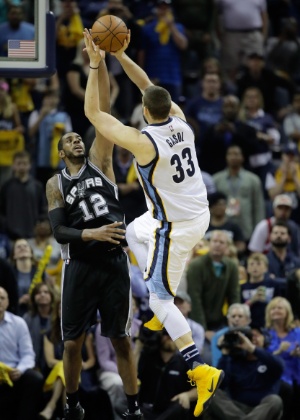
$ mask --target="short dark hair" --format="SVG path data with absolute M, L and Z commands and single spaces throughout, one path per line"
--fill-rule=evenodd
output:
M 20 159 L 27 158 L 31 163 L 31 156 L 29 152 L 25 150 L 17 152 L 13 155 L 13 161 L 14 163 L 16 159 Z
M 289 235 L 291 235 L 291 230 L 287 222 L 283 220 L 279 220 L 275 222 L 271 227 L 271 233 L 276 226 L 282 227 L 285 227 L 287 230 Z
M 145 90 L 143 98 L 143 105 L 148 108 L 149 112 L 153 118 L 158 120 L 162 119 L 166 119 L 169 115 L 171 107 L 171 101 L 172 103 L 171 97 L 168 91 L 162 87 L 156 86 L 150 86 Z
M 216 192 L 209 194 L 207 198 L 208 198 L 209 206 L 210 207 L 211 207 L 216 204 L 221 200 L 223 200 L 227 201 L 227 196 L 223 193 L 219 191 L 216 191 Z

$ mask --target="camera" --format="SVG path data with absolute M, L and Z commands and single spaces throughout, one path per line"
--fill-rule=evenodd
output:
M 239 336 L 238 333 L 239 332 L 243 333 L 249 340 L 252 340 L 252 332 L 250 327 L 230 327 L 228 331 L 224 334 L 224 338 L 222 343 L 220 346 L 220 348 L 228 349 L 230 352 L 236 349 L 239 344 L 241 344 L 241 341 Z

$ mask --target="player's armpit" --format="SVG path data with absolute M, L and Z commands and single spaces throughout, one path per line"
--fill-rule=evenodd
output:
M 57 176 L 53 176 L 53 177 L 49 179 L 46 185 L 46 195 L 48 203 L 48 211 L 50 211 L 57 208 L 65 207 L 64 201 L 58 186 L 58 181 Z

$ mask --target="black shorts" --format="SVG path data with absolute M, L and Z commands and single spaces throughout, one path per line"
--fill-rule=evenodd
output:
M 131 292 L 128 259 L 126 253 L 122 249 L 117 251 L 107 252 L 104 258 L 100 258 L 98 263 L 92 263 L 79 260 L 67 260 L 64 265 L 62 281 L 62 332 L 64 341 L 76 339 L 83 333 L 87 331 L 97 320 L 97 308 L 100 312 L 101 320 L 101 334 L 108 337 L 115 338 L 128 336 L 131 323 Z

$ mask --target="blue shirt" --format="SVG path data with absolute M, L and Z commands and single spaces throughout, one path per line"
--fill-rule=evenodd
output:
M 254 407 L 258 405 L 264 397 L 274 394 L 278 394 L 279 386 L 279 380 L 283 370 L 283 364 L 280 358 L 272 355 L 267 351 L 261 348 L 256 347 L 253 355 L 256 356 L 256 360 L 248 360 L 243 357 L 234 357 L 222 355 L 217 367 L 225 372 L 225 378 L 220 387 L 226 390 L 232 399 L 249 406 Z
M 154 30 L 158 22 L 156 19 L 142 27 L 142 47 L 145 51 L 145 71 L 150 79 L 158 79 L 158 84 L 167 84 L 179 86 L 182 82 L 181 69 L 181 64 L 180 51 L 174 42 L 171 34 L 168 44 L 161 44 L 159 40 L 159 33 Z M 176 28 L 180 33 L 184 33 L 183 25 L 179 24 L 176 24 Z
M 222 97 L 214 101 L 210 101 L 206 99 L 201 96 L 197 96 L 199 97 L 194 98 L 187 102 L 185 110 L 185 115 L 192 118 L 198 122 L 199 126 L 200 139 L 199 140 L 201 145 L 201 139 L 203 139 L 205 133 L 209 127 L 216 124 L 221 120 L 222 116 L 222 106 L 223 102 Z
M 297 268 L 300 268 L 300 258 L 298 257 L 290 251 L 287 251 L 286 257 L 285 257 L 284 261 L 281 261 L 272 249 L 268 252 L 267 257 L 269 261 L 269 273 L 275 275 L 275 277 L 280 278 L 286 278 L 291 272 Z
M 7 57 L 8 53 L 8 40 L 34 40 L 35 35 L 35 31 L 34 26 L 30 23 L 25 22 L 21 22 L 21 23 L 18 29 L 12 29 L 9 24 L 10 23 L 5 22 L 5 23 L 0 24 L 0 56 L 4 56 Z
M 256 301 L 250 306 L 252 325 L 256 327 L 265 327 L 265 310 L 267 305 L 270 300 L 277 296 L 281 296 L 283 294 L 281 292 L 283 287 L 280 280 L 270 279 L 272 278 L 265 277 L 263 281 L 256 283 L 252 283 L 248 282 L 241 285 L 241 303 L 245 303 L 249 300 L 256 294 L 259 287 L 265 287 L 265 301 Z
M 35 367 L 35 355 L 28 327 L 24 319 L 11 313 L 6 311 L 4 314 L 4 319 L 0 323 L 0 361 L 9 366 L 18 369 L 23 373 L 28 369 Z
M 278 337 L 278 336 L 275 330 L 270 329 L 271 342 L 267 350 L 272 353 L 277 350 L 280 346 L 281 342 L 290 342 L 291 344 L 290 348 L 286 351 L 282 352 L 279 356 L 284 362 L 284 370 L 281 379 L 293 386 L 293 381 L 296 381 L 297 384 L 300 385 L 300 358 L 290 355 L 291 351 L 293 351 L 297 345 L 300 345 L 300 328 L 297 327 L 289 331 L 285 337 Z

